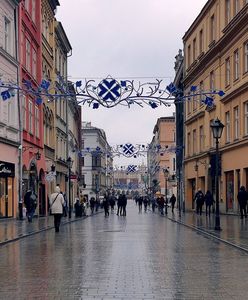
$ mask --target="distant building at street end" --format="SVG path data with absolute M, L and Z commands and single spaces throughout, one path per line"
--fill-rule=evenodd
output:
M 80 193 L 90 199 L 90 197 L 98 197 L 104 195 L 105 192 L 113 189 L 113 159 L 110 155 L 106 154 L 109 153 L 111 149 L 108 143 L 106 135 L 103 129 L 91 126 L 91 122 L 83 122 L 82 129 L 82 150 L 89 148 L 92 150 L 88 153 L 83 155 L 82 160 L 82 176 L 84 184 L 80 188 Z
M 185 105 L 185 151 L 184 162 L 186 209 L 194 209 L 195 204 L 193 199 L 196 191 L 199 187 L 205 193 L 208 189 L 215 195 L 215 174 L 219 171 L 220 211 L 229 213 L 238 212 L 237 192 L 242 184 L 248 189 L 248 157 L 247 153 L 248 141 L 248 21 L 248 1 L 209 0 L 183 37 L 184 47 L 184 76 L 183 81 L 185 93 L 189 92 L 191 86 L 197 86 L 202 90 L 222 90 L 226 93 L 221 99 L 217 96 L 214 97 L 214 106 L 208 109 L 201 103 L 194 101 L 188 101 Z M 220 163 L 217 171 L 215 165 L 215 142 L 210 126 L 211 122 L 218 117 L 225 126 L 220 142 Z
M 148 150 L 147 161 L 148 172 L 149 182 L 149 190 L 152 191 L 156 182 L 158 185 L 158 190 L 162 195 L 166 195 L 166 181 L 167 180 L 167 196 L 170 196 L 174 193 L 176 196 L 176 155 L 175 151 L 176 141 L 176 132 L 175 115 L 167 117 L 162 117 L 158 119 L 153 131 L 153 138 L 150 144 L 150 149 Z M 168 178 L 166 179 L 165 178 L 163 169 L 167 169 L 169 171 Z M 161 147 L 164 151 L 162 152 L 155 150 Z

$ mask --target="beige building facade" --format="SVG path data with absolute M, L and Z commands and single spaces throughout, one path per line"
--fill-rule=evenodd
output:
M 208 189 L 215 195 L 214 171 L 215 143 L 210 126 L 212 120 L 219 118 L 225 126 L 220 142 L 220 153 L 221 161 L 219 186 L 221 203 L 220 208 L 222 212 L 238 212 L 237 197 L 238 189 L 242 184 L 248 189 L 248 158 L 247 154 L 248 146 L 248 26 L 248 1 L 209 0 L 191 26 L 183 37 L 185 60 L 184 81 L 185 93 L 190 93 L 190 87 L 194 85 L 205 91 L 219 89 L 225 92 L 224 97 L 214 96 L 214 106 L 210 109 L 202 104 L 203 95 L 185 103 L 185 155 L 184 159 L 185 181 L 185 195 L 186 209 L 194 209 L 194 203 L 193 199 L 196 189 L 201 188 L 205 193 Z
M 153 138 L 150 144 L 150 148 L 148 152 L 148 163 L 149 185 L 152 190 L 153 181 L 156 180 L 159 182 L 159 190 L 161 194 L 166 195 L 166 182 L 167 180 L 167 194 L 169 198 L 173 193 L 176 195 L 176 179 L 175 181 L 176 168 L 175 137 L 176 133 L 175 116 L 171 116 L 169 117 L 162 117 L 158 119 L 153 131 Z M 169 171 L 168 178 L 165 180 L 164 169 L 166 169 Z M 160 147 L 166 151 L 157 151 Z

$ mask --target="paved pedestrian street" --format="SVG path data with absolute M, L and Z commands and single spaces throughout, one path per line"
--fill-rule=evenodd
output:
M 7 244 L 0 247 L 0 299 L 149 299 L 247 299 L 247 262 L 248 256 L 245 252 L 234 248 L 214 239 L 205 237 L 193 230 L 152 212 L 138 214 L 138 209 L 133 202 L 129 200 L 126 218 L 112 213 L 107 219 L 102 213 L 68 224 L 62 225 L 59 233 L 55 234 L 54 230 L 49 230 Z

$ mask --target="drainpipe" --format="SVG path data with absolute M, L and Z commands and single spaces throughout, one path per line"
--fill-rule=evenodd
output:
M 23 210 L 22 189 L 22 162 L 23 150 L 22 146 L 23 134 L 22 113 L 22 103 L 19 88 L 17 91 L 18 112 L 19 132 L 19 137 L 18 158 L 18 166 L 19 164 L 18 173 L 19 178 L 18 187 L 18 203 L 19 219 L 22 220 L 23 218 Z M 17 62 L 18 60 L 17 75 L 17 86 L 20 86 L 19 77 L 20 79 L 20 69 L 18 53 L 18 35 L 19 27 L 17 22 L 18 18 L 17 17 L 18 11 L 18 7 L 16 7 L 14 11 L 14 15 L 15 33 L 15 55 Z

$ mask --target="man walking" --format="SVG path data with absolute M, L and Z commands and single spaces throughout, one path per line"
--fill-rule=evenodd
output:
M 172 209 L 172 213 L 174 213 L 174 207 L 176 202 L 176 198 L 174 194 L 173 193 L 170 199 L 170 201 Z
M 240 208 L 241 218 L 242 220 L 244 215 L 245 217 L 246 219 L 247 217 L 247 213 L 246 209 L 248 197 L 248 195 L 247 191 L 246 191 L 244 186 L 241 186 L 237 196 Z
M 31 190 L 29 189 L 26 193 L 24 197 L 24 203 L 26 208 L 26 212 L 28 220 L 28 222 L 32 222 L 32 220 L 37 204 L 37 197 L 33 190 Z
M 198 189 L 197 193 L 195 194 L 195 198 L 194 198 L 196 202 L 196 208 L 197 214 L 203 215 L 202 214 L 202 207 L 204 203 L 204 195 L 202 191 L 200 190 L 202 189 Z

